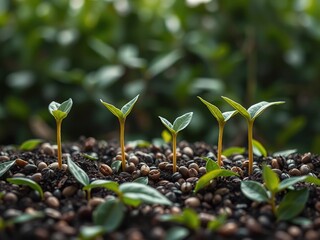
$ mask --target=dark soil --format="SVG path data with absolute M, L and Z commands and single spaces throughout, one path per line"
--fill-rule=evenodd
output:
M 132 181 L 140 176 L 147 176 L 149 180 L 148 184 L 158 190 L 175 204 L 171 206 L 164 206 L 143 204 L 137 208 L 127 207 L 126 212 L 126 217 L 117 231 L 104 235 L 102 239 L 129 239 L 133 240 L 150 239 L 166 239 L 172 227 L 183 226 L 176 223 L 159 221 L 159 216 L 166 213 L 178 213 L 187 207 L 193 208 L 200 216 L 202 227 L 197 231 L 189 229 L 189 235 L 184 239 L 282 239 L 286 240 L 295 239 L 304 239 L 309 240 L 320 239 L 320 188 L 309 184 L 298 183 L 296 187 L 308 187 L 310 191 L 309 199 L 305 208 L 297 219 L 289 222 L 277 222 L 271 211 L 270 205 L 260 204 L 247 199 L 240 191 L 240 181 L 247 179 L 255 180 L 261 182 L 261 172 L 262 164 L 270 165 L 282 180 L 291 176 L 311 174 L 319 178 L 320 162 L 319 156 L 308 153 L 302 154 L 293 154 L 286 156 L 255 157 L 254 174 L 248 178 L 246 154 L 241 155 L 237 154 L 223 160 L 225 168 L 238 172 L 240 177 L 220 178 L 214 181 L 206 188 L 194 195 L 193 190 L 197 181 L 205 172 L 206 161 L 201 157 L 208 157 L 215 159 L 216 149 L 205 143 L 198 142 L 194 143 L 182 142 L 178 144 L 178 160 L 179 172 L 172 174 L 171 153 L 170 146 L 157 147 L 153 145 L 145 147 L 132 146 L 128 145 L 126 149 L 128 164 L 126 172 L 111 172 L 106 165 L 111 166 L 112 162 L 119 158 L 118 153 L 118 144 L 114 142 L 98 141 L 92 138 L 82 138 L 77 142 L 62 145 L 64 154 L 70 154 L 72 158 L 89 176 L 91 180 L 98 179 L 114 180 L 120 183 Z M 54 240 L 73 239 L 78 239 L 79 231 L 82 226 L 92 226 L 92 213 L 98 204 L 102 203 L 112 193 L 104 189 L 99 188 L 92 190 L 92 199 L 88 201 L 82 187 L 66 168 L 59 171 L 55 163 L 57 159 L 54 146 L 46 143 L 31 151 L 20 151 L 12 147 L 4 146 L 0 148 L 0 162 L 19 159 L 13 167 L 0 178 L 0 191 L 3 195 L 0 199 L 0 218 L 6 222 L 24 213 L 39 211 L 44 213 L 44 217 L 25 222 L 8 225 L 0 231 L 0 240 L 25 239 L 50 239 Z M 23 176 L 28 177 L 38 182 L 45 193 L 45 200 L 42 201 L 37 193 L 29 188 L 10 184 L 5 179 L 14 176 Z M 205 229 L 207 222 L 222 213 L 227 213 L 228 217 L 225 224 L 217 231 L 211 232 Z M 98 156 L 98 160 L 92 160 L 87 158 L 84 153 Z M 278 202 L 283 195 L 279 194 Z

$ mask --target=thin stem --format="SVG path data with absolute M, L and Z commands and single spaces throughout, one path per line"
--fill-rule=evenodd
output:
M 252 121 L 248 121 L 248 155 L 249 163 L 248 174 L 251 175 L 253 171 L 253 147 L 252 143 L 253 133 L 253 121 L 251 120 Z
M 276 201 L 275 197 L 275 193 L 272 192 L 271 195 L 270 203 L 271 205 L 273 214 L 276 215 L 276 208 L 275 199 Z
M 221 157 L 222 153 L 222 145 L 223 135 L 224 127 L 225 123 L 224 122 L 220 122 L 222 123 L 219 123 L 219 131 L 218 142 L 217 159 L 218 165 L 221 167 L 223 165 Z
M 173 172 L 176 172 L 176 162 L 177 161 L 176 157 L 177 159 L 176 154 L 176 143 L 177 135 L 178 134 L 172 133 L 172 145 L 173 151 L 172 149 L 173 155 Z
M 62 155 L 61 138 L 61 125 L 62 121 L 60 120 L 56 120 L 57 130 L 57 139 L 58 155 L 58 168 L 61 169 L 62 167 Z
M 125 171 L 126 167 L 125 150 L 124 132 L 125 128 L 125 119 L 119 119 L 120 127 L 120 145 L 121 149 L 122 163 L 122 171 Z

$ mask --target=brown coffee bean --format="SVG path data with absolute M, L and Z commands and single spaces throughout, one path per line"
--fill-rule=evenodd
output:
M 100 164 L 99 170 L 104 176 L 108 176 L 112 175 L 113 171 L 112 171 L 111 167 L 106 164 L 102 164 L 104 163 Z

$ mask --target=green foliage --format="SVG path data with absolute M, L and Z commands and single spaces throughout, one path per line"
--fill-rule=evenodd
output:
M 37 192 L 38 192 L 41 199 L 43 200 L 44 198 L 44 194 L 42 189 L 40 185 L 34 181 L 28 178 L 20 177 L 15 177 L 13 178 L 7 178 L 6 180 L 11 183 L 13 184 L 20 185 L 25 185 L 31 188 Z
M 241 190 L 244 195 L 248 198 L 254 201 L 261 202 L 265 202 L 271 205 L 273 212 L 277 218 L 278 221 L 285 220 L 291 220 L 299 214 L 303 210 L 308 199 L 309 194 L 309 190 L 306 188 L 298 190 L 290 190 L 285 194 L 283 198 L 277 207 L 276 196 L 278 193 L 287 189 L 292 189 L 295 183 L 302 182 L 306 182 L 315 184 L 319 186 L 320 184 L 320 179 L 308 175 L 288 178 L 280 182 L 278 175 L 271 169 L 264 165 L 263 168 L 263 180 L 264 184 L 254 181 L 249 180 L 241 182 Z
M 218 147 L 217 157 L 218 165 L 220 166 L 222 165 L 222 161 L 221 157 L 222 153 L 222 145 L 223 133 L 225 124 L 230 118 L 236 114 L 237 114 L 237 111 L 230 111 L 222 113 L 219 108 L 214 105 L 210 103 L 198 96 L 198 97 L 207 107 L 212 114 L 216 119 L 218 122 L 219 128 Z
M 15 163 L 15 160 L 10 160 L 12 161 L 8 161 L 1 163 L 0 164 L 0 177 L 6 173 Z
M 87 191 L 88 195 L 88 200 L 91 196 L 91 190 L 94 188 L 105 188 L 115 193 L 123 204 L 136 207 L 143 203 L 169 205 L 173 204 L 169 200 L 155 189 L 147 185 L 146 184 L 146 179 L 142 178 L 134 182 L 126 182 L 120 185 L 114 181 L 97 179 L 90 183 L 90 180 L 87 174 L 79 167 L 74 163 L 70 157 L 68 157 L 68 166 L 70 171 L 77 180 L 79 182 L 84 186 L 83 190 Z
M 125 153 L 124 130 L 125 126 L 125 122 L 126 118 L 130 113 L 134 105 L 138 99 L 139 95 L 137 95 L 137 96 L 127 103 L 120 109 L 117 108 L 111 104 L 105 102 L 100 99 L 101 103 L 113 114 L 118 118 L 120 126 L 120 143 L 122 159 L 122 171 L 125 171 L 126 166 Z
M 41 139 L 30 139 L 25 141 L 20 145 L 19 149 L 25 151 L 29 151 L 33 150 L 37 147 L 40 146 L 38 145 L 44 141 Z
M 181 116 L 177 117 L 173 123 L 174 124 L 171 123 L 166 119 L 160 116 L 159 117 L 164 126 L 168 129 L 172 136 L 172 144 L 173 162 L 173 172 L 176 172 L 176 168 L 177 162 L 176 164 L 177 159 L 176 155 L 177 135 L 180 131 L 187 127 L 191 121 L 192 120 L 193 112 L 189 112 L 189 113 L 184 114 Z
M 249 161 L 248 174 L 251 175 L 253 170 L 253 139 L 253 125 L 256 118 L 269 107 L 273 105 L 283 104 L 284 102 L 285 101 L 269 102 L 263 101 L 255 104 L 251 106 L 246 110 L 242 105 L 229 98 L 222 96 L 223 99 L 230 105 L 234 108 L 246 119 L 248 127 L 248 155 Z M 260 150 L 264 151 L 261 144 L 259 146 L 256 141 L 256 147 Z
M 232 171 L 224 169 L 216 169 L 206 173 L 206 174 L 200 177 L 196 184 L 194 191 L 195 192 L 197 192 L 205 187 L 214 179 L 218 177 L 239 176 L 238 175 L 238 174 Z
M 243 154 L 245 152 L 245 148 L 243 147 L 231 147 L 227 148 L 222 151 L 222 155 L 226 156 L 227 157 L 228 157 L 234 154 Z

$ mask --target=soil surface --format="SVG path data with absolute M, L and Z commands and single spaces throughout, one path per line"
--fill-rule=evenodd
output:
M 0 146 L 0 163 L 11 160 L 17 161 L 0 179 L 0 240 L 32 239 L 36 240 L 48 239 L 57 240 L 78 239 L 81 226 L 93 226 L 92 217 L 93 210 L 114 193 L 101 188 L 92 189 L 92 198 L 88 201 L 82 186 L 69 171 L 66 162 L 66 154 L 70 154 L 73 161 L 86 172 L 91 180 L 100 179 L 114 180 L 119 183 L 130 182 L 139 177 L 144 176 L 148 178 L 148 185 L 156 189 L 174 203 L 172 206 L 167 206 L 143 204 L 136 208 L 126 207 L 125 218 L 117 230 L 107 234 L 97 239 L 127 239 L 131 240 L 154 239 L 170 239 L 170 232 L 176 227 L 184 227 L 189 233 L 182 239 L 262 239 L 283 240 L 300 239 L 313 240 L 320 239 L 320 188 L 310 184 L 298 183 L 295 188 L 309 187 L 310 194 L 305 208 L 298 217 L 289 222 L 277 221 L 268 204 L 255 202 L 246 198 L 240 191 L 240 182 L 249 179 L 261 182 L 261 171 L 263 163 L 269 165 L 279 176 L 281 180 L 289 177 L 309 174 L 319 177 L 320 167 L 320 157 L 309 153 L 294 153 L 287 156 L 281 156 L 255 157 L 253 175 L 248 178 L 247 169 L 248 162 L 246 153 L 223 158 L 223 168 L 238 172 L 239 176 L 220 178 L 213 181 L 209 186 L 195 194 L 193 190 L 198 179 L 206 173 L 204 156 L 215 160 L 216 148 L 203 142 L 189 143 L 184 141 L 178 142 L 178 172 L 172 173 L 172 151 L 170 145 L 157 146 L 153 145 L 139 146 L 127 144 L 126 149 L 128 166 L 125 172 L 112 170 L 110 165 L 114 162 L 121 159 L 118 142 L 107 142 L 83 137 L 77 142 L 63 144 L 64 164 L 62 169 L 58 169 L 56 152 L 56 146 L 44 142 L 32 151 L 22 151 L 10 146 Z M 188 207 L 196 210 L 201 221 L 201 228 L 197 230 L 189 229 L 185 226 L 177 223 L 160 221 L 159 216 L 172 213 L 179 213 Z M 39 183 L 45 193 L 45 199 L 41 200 L 38 193 L 26 186 L 19 186 L 6 182 L 7 177 L 28 177 Z M 40 218 L 13 224 L 4 224 L 24 213 L 31 213 L 37 211 L 45 214 Z M 208 222 L 223 213 L 227 214 L 227 219 L 223 226 L 216 231 L 208 231 L 206 227 Z M 278 194 L 277 203 L 281 200 L 284 195 Z M 87 155 L 91 156 L 95 159 L 90 159 Z

